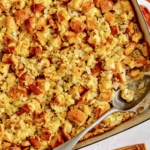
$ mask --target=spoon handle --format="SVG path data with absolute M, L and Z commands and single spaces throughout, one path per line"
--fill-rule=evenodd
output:
M 97 125 L 104 119 L 111 114 L 115 112 L 118 112 L 119 110 L 113 107 L 114 108 L 112 108 L 101 116 L 98 120 L 93 123 L 85 129 L 70 140 L 59 146 L 53 149 L 56 150 L 71 150 L 82 137 L 94 127 Z

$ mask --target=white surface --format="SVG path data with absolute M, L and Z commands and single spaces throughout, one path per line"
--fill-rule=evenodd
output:
M 79 149 L 80 150 L 112 150 L 121 147 L 125 146 L 130 145 L 141 143 L 145 143 L 147 148 L 147 150 L 150 150 L 150 120 L 147 121 L 130 129 L 118 134 L 106 139 L 99 142 L 83 148 Z

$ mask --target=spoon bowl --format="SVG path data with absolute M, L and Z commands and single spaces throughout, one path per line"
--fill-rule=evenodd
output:
M 56 150 L 71 150 L 82 137 L 94 127 L 97 125 L 104 119 L 111 114 L 116 112 L 120 112 L 131 111 L 136 112 L 136 110 L 142 102 L 146 97 L 148 94 L 150 90 L 150 77 L 146 76 L 141 80 L 136 82 L 131 82 L 128 84 L 128 88 L 134 90 L 135 92 L 136 97 L 134 97 L 134 98 L 131 102 L 127 102 L 120 96 L 121 92 L 120 90 L 117 91 L 114 98 L 111 103 L 112 103 L 112 108 L 101 116 L 98 120 L 93 123 L 88 127 L 74 137 L 70 140 L 59 146 L 53 149 Z M 141 89 L 137 87 L 140 83 L 141 82 L 142 82 L 144 86 L 144 92 L 141 92 Z
M 121 92 L 120 90 L 117 91 L 115 96 L 113 100 L 112 99 L 112 103 L 113 107 L 114 107 L 121 111 L 127 111 L 133 109 L 138 106 L 139 106 L 139 105 L 147 95 L 149 93 L 150 89 L 150 78 L 149 76 L 145 76 L 143 79 L 135 82 L 132 82 L 128 84 L 128 88 L 135 91 L 135 96 L 131 102 L 128 102 L 126 101 L 120 96 Z M 138 85 L 142 82 L 143 82 L 144 88 L 144 92 L 141 92 L 141 89 L 138 88 Z

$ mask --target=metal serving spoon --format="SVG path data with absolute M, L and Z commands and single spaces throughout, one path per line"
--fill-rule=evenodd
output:
M 88 127 L 74 137 L 70 140 L 59 146 L 53 149 L 56 150 L 71 150 L 82 137 L 94 127 L 97 125 L 104 119 L 111 114 L 116 112 L 120 112 L 131 111 L 135 112 L 139 105 L 144 99 L 148 94 L 150 90 L 150 77 L 145 76 L 142 80 L 138 82 L 130 83 L 129 87 L 132 89 L 134 86 L 134 88 L 136 87 L 135 93 L 136 97 L 136 100 L 130 101 L 132 102 L 127 102 L 121 98 L 120 94 L 120 90 L 117 91 L 115 96 L 113 100 L 112 101 L 112 105 L 113 107 L 99 118 L 98 120 L 93 123 Z M 138 86 L 140 82 L 144 82 L 144 86 L 145 90 L 144 93 L 140 94 L 137 87 Z

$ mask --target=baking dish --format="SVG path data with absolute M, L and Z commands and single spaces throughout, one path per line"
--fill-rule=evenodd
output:
M 102 134 L 91 138 L 84 141 L 79 142 L 75 147 L 74 149 L 76 149 L 81 148 L 86 146 L 97 142 L 105 139 L 109 137 L 124 131 L 137 125 L 149 119 L 150 119 L 150 92 L 145 99 L 145 102 L 141 104 L 141 108 L 145 108 L 142 111 L 130 120 L 129 120 L 118 126 L 109 131 L 106 132 Z M 150 46 L 150 35 L 148 27 L 140 9 L 139 4 L 142 4 L 142 2 L 138 0 L 131 0 L 131 2 L 134 8 L 139 23 L 142 31 L 144 35 L 144 38 L 148 43 Z

